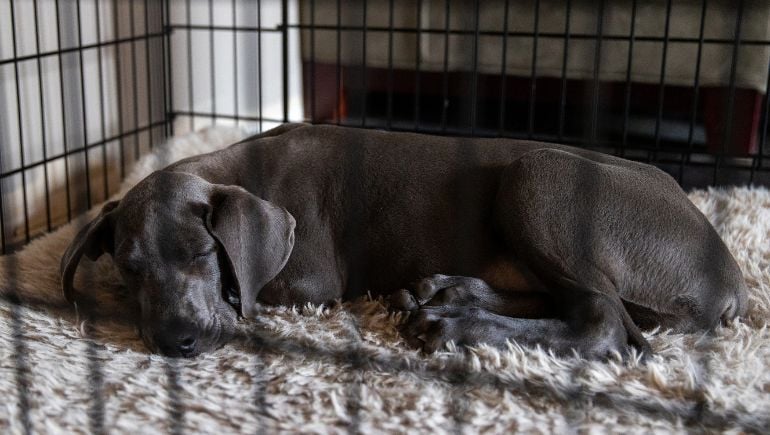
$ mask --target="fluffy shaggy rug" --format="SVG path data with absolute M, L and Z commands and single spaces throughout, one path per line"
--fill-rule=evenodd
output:
M 657 354 L 648 362 L 591 362 L 576 358 L 557 358 L 544 351 L 511 345 L 506 351 L 480 347 L 464 353 L 449 349 L 427 357 L 409 348 L 396 332 L 401 316 L 389 314 L 383 301 L 367 299 L 330 307 L 273 308 L 257 323 L 243 325 L 244 338 L 212 353 L 188 360 L 149 355 L 129 321 L 136 309 L 107 256 L 92 264 L 85 259 L 76 280 L 78 287 L 95 298 L 98 316 L 76 318 L 74 311 L 62 303 L 59 282 L 59 258 L 75 231 L 97 211 L 37 240 L 15 255 L 0 258 L 0 357 L 0 428 L 1 432 L 137 432 L 272 433 L 277 431 L 322 433 L 337 432 L 532 432 L 601 431 L 634 432 L 688 432 L 692 430 L 770 432 L 770 332 L 767 326 L 770 307 L 770 192 L 759 187 L 691 192 L 690 199 L 709 217 L 740 263 L 751 292 L 748 317 L 708 334 L 682 335 L 659 330 L 645 333 Z M 124 190 L 152 171 L 178 158 L 223 147 L 243 135 L 238 131 L 218 128 L 175 139 L 141 160 L 123 186 Z

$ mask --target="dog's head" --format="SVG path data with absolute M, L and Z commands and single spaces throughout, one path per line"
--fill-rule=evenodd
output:
M 221 346 L 231 334 L 239 317 L 254 318 L 258 311 L 257 292 L 283 269 L 293 248 L 295 220 L 287 211 L 255 196 L 240 187 L 212 184 L 199 177 L 184 173 L 160 171 L 149 176 L 128 192 L 122 200 L 107 203 L 97 217 L 79 232 L 63 256 L 61 264 L 61 278 L 65 299 L 73 302 L 73 279 L 80 259 L 84 255 L 94 260 L 106 253 L 111 255 L 126 285 L 135 290 L 141 307 L 140 329 L 143 339 L 150 349 L 171 356 L 191 356 Z

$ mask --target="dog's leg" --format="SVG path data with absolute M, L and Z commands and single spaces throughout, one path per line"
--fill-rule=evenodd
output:
M 479 307 L 454 305 L 434 306 L 426 305 L 412 313 L 402 332 L 409 343 L 430 353 L 444 346 L 450 341 L 459 346 L 470 346 L 482 343 L 503 348 L 508 340 L 518 344 L 533 347 L 539 345 L 565 357 L 575 352 L 584 357 L 592 359 L 605 359 L 617 354 L 623 357 L 628 354 L 629 345 L 639 346 L 645 354 L 650 351 L 645 342 L 638 342 L 639 337 L 629 337 L 621 316 L 612 302 L 600 293 L 589 296 L 582 295 L 579 303 L 572 306 L 559 318 L 548 318 L 534 319 L 511 317 L 497 314 Z
M 631 336 L 637 336 L 638 329 L 623 306 L 624 301 L 637 308 L 634 313 L 645 312 L 645 320 L 681 331 L 707 330 L 745 313 L 747 308 L 747 289 L 739 267 L 715 230 L 670 176 L 651 166 L 600 156 L 593 160 L 570 153 L 546 149 L 528 153 L 507 167 L 503 172 L 495 206 L 498 224 L 511 249 L 541 280 L 557 290 L 555 297 L 566 297 L 564 289 L 586 289 L 607 295 L 617 305 Z
M 645 353 L 651 353 L 648 345 L 619 302 L 602 293 L 579 288 L 576 283 L 565 280 L 549 294 L 500 291 L 492 288 L 480 279 L 454 276 L 435 275 L 418 282 L 413 291 L 401 290 L 391 297 L 391 304 L 395 309 L 412 311 L 402 332 L 409 343 L 431 353 L 452 340 L 456 345 L 474 345 L 482 343 L 502 347 L 507 339 L 528 346 L 540 345 L 560 355 L 569 355 L 574 351 L 588 358 L 604 359 L 615 353 L 625 356 L 629 353 L 629 346 L 636 347 Z
M 499 307 L 505 296 L 488 297 L 489 289 L 477 284 L 466 286 L 483 297 L 466 297 L 453 284 L 433 295 L 441 294 L 434 305 L 417 294 L 414 301 L 421 306 L 405 329 L 405 334 L 413 343 L 417 338 L 428 351 L 448 340 L 466 344 L 485 342 L 499 344 L 509 338 L 525 344 L 541 344 L 563 355 L 573 349 L 587 357 L 601 357 L 614 351 L 623 352 L 630 345 L 647 354 L 651 349 L 624 306 L 624 300 L 645 308 L 652 314 L 661 313 L 660 318 L 676 319 L 675 327 L 680 330 L 707 329 L 746 311 L 746 288 L 736 264 L 714 230 L 670 177 L 651 167 L 608 158 L 598 162 L 561 151 L 540 150 L 525 155 L 503 171 L 495 207 L 495 217 L 503 239 L 513 254 L 537 276 L 555 307 L 555 317 L 542 319 L 513 318 Z M 469 304 L 450 304 L 435 308 L 446 296 Z

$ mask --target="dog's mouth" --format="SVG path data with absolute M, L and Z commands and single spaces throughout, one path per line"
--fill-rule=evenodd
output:
M 140 327 L 138 330 L 139 335 L 146 347 L 151 353 L 178 358 L 193 358 L 203 353 L 215 350 L 221 347 L 226 343 L 229 332 L 222 329 L 224 327 L 216 321 L 211 327 L 200 331 L 198 335 L 191 338 L 173 337 L 174 345 L 168 345 L 162 346 L 153 337 L 153 330 Z

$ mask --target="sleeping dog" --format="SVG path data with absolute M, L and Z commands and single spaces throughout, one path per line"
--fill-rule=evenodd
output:
M 402 332 L 407 341 L 429 353 L 448 344 L 505 346 L 507 339 L 528 346 L 540 345 L 562 355 L 574 353 L 600 359 L 635 348 L 643 354 L 652 352 L 640 330 L 658 325 L 680 331 L 704 330 L 746 313 L 748 295 L 739 267 L 714 229 L 671 177 L 651 166 L 568 146 L 516 140 L 455 138 L 290 123 L 213 153 L 182 160 L 143 179 L 120 200 L 107 203 L 98 216 L 78 233 L 61 260 L 61 277 L 65 299 L 74 301 L 73 275 L 83 254 L 92 259 L 110 253 L 128 288 L 134 289 L 141 308 L 140 332 L 149 349 L 168 355 L 189 357 L 222 346 L 234 332 L 236 321 L 258 317 L 262 306 L 316 304 L 356 297 L 363 291 L 389 296 L 392 308 L 411 312 Z

